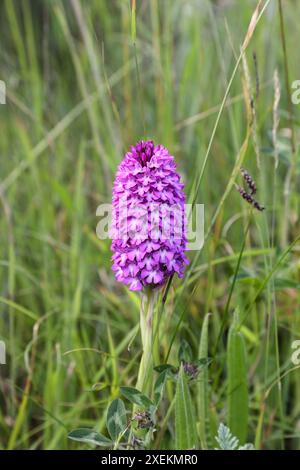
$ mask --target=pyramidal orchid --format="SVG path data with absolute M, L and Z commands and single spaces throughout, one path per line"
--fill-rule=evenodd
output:
M 152 141 L 140 141 L 126 153 L 118 168 L 113 188 L 113 208 L 111 233 L 112 237 L 113 269 L 116 279 L 128 286 L 130 290 L 143 291 L 140 314 L 140 324 L 143 352 L 140 364 L 136 388 L 145 393 L 149 393 L 151 388 L 153 364 L 153 345 L 155 341 L 153 334 L 153 320 L 159 288 L 165 284 L 169 278 L 175 274 L 182 278 L 187 261 L 185 254 L 187 241 L 186 236 L 185 197 L 182 184 L 173 157 L 163 145 L 155 145 Z
M 185 255 L 186 247 L 186 223 L 184 211 L 185 197 L 182 184 L 174 160 L 166 148 L 161 145 L 154 145 L 153 141 L 140 141 L 126 153 L 118 168 L 113 188 L 112 252 L 113 268 L 117 281 L 127 284 L 130 290 L 141 290 L 146 286 L 155 287 L 164 285 L 169 277 L 175 274 L 182 278 L 184 269 L 188 261 Z

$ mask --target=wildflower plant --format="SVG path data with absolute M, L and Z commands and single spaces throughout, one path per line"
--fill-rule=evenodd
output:
M 138 378 L 137 387 L 145 392 L 150 381 L 152 367 L 153 317 L 158 294 L 158 289 L 166 284 L 167 280 L 175 274 L 182 278 L 188 260 L 185 254 L 187 242 L 186 233 L 185 196 L 180 176 L 177 171 L 174 158 L 163 145 L 155 145 L 152 140 L 139 142 L 126 153 L 118 168 L 113 188 L 112 240 L 113 263 L 112 268 L 115 273 L 116 280 L 128 286 L 130 290 L 143 291 L 141 306 L 140 323 L 143 348 L 143 354 Z
M 157 410 L 162 399 L 166 381 L 170 378 L 176 381 L 182 381 L 185 387 L 185 394 L 189 394 L 186 381 L 197 377 L 201 360 L 198 364 L 189 362 L 190 353 L 188 344 L 184 343 L 179 353 L 179 360 L 182 370 L 168 365 L 157 366 L 158 376 L 152 388 L 152 380 L 154 367 L 152 350 L 154 339 L 153 326 L 159 295 L 168 280 L 174 276 L 183 277 L 188 260 L 185 254 L 187 248 L 184 186 L 176 169 L 174 158 L 164 146 L 155 144 L 151 141 L 140 141 L 127 152 L 119 166 L 113 187 L 113 208 L 111 232 L 112 244 L 112 267 L 117 281 L 127 286 L 133 291 L 141 291 L 140 327 L 143 351 L 139 369 L 136 387 L 121 387 L 120 391 L 123 397 L 133 405 L 131 418 L 125 419 L 129 413 L 121 399 L 114 400 L 108 408 L 107 417 L 107 428 L 110 439 L 90 429 L 77 429 L 68 434 L 71 439 L 114 448 L 132 448 L 148 447 L 155 431 Z M 178 402 L 183 401 L 180 386 Z
M 184 268 L 188 261 L 185 255 L 186 247 L 186 223 L 184 211 L 185 197 L 179 175 L 176 170 L 174 159 L 163 145 L 154 145 L 153 141 L 142 141 L 131 147 L 119 165 L 113 188 L 113 207 L 112 236 L 113 268 L 117 281 L 124 283 L 132 290 L 141 290 L 147 287 L 153 288 L 164 285 L 169 277 L 175 274 L 182 278 L 184 272 Z

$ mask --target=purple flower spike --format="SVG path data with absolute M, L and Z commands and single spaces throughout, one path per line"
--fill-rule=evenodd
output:
M 147 286 L 155 287 L 165 284 L 168 278 L 176 273 L 179 277 L 183 277 L 185 265 L 189 263 L 185 255 L 187 241 L 186 234 L 185 202 L 184 187 L 177 172 L 174 157 L 170 155 L 167 149 L 161 145 L 154 146 L 153 141 L 140 141 L 127 152 L 118 169 L 113 188 L 113 210 L 111 234 L 113 239 L 112 246 L 113 271 L 117 280 L 129 286 L 130 290 L 141 290 Z

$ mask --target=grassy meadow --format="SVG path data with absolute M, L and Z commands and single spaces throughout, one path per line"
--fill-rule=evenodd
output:
M 219 447 L 215 439 L 220 423 L 226 424 L 241 443 L 251 442 L 257 450 L 300 449 L 300 372 L 298 361 L 292 360 L 296 340 L 300 340 L 299 106 L 291 102 L 292 82 L 300 78 L 298 54 L 300 2 L 291 0 L 88 0 L 2 0 L 0 8 L 1 67 L 0 78 L 6 85 L 6 105 L 0 105 L 0 289 L 0 340 L 6 344 L 6 364 L 0 365 L 0 449 L 90 449 L 90 444 L 68 440 L 68 433 L 77 428 L 92 428 L 107 437 L 106 418 L 109 403 L 121 396 L 120 387 L 135 387 L 142 353 L 139 323 L 141 295 L 116 282 L 111 267 L 110 240 L 100 240 L 96 234 L 98 205 L 111 202 L 111 189 L 118 164 L 129 147 L 141 139 L 151 139 L 166 146 L 174 157 L 185 184 L 187 202 L 205 204 L 205 242 L 202 250 L 187 252 L 190 260 L 184 279 L 173 278 L 165 295 L 160 297 L 158 322 L 153 341 L 153 358 L 155 366 L 167 363 L 178 369 L 180 352 L 192 360 L 210 358 L 194 380 L 187 380 L 182 369 L 164 384 L 163 396 L 156 411 L 155 432 L 147 446 L 153 449 L 195 448 L 212 449 Z M 234 185 L 244 185 L 240 167 L 246 168 L 257 184 L 257 199 L 266 209 L 261 212 L 243 199 Z M 122 396 L 130 417 L 131 403 Z M 187 406 L 189 420 L 182 411 Z

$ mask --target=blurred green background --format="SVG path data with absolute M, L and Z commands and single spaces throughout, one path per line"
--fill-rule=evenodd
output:
M 251 0 L 136 0 L 136 25 L 130 0 L 22 0 L 3 0 L 0 7 L 1 65 L 0 79 L 6 82 L 8 104 L 0 106 L 0 200 L 1 204 L 0 235 L 0 337 L 7 345 L 7 365 L 0 365 L 0 448 L 60 449 L 81 447 L 67 440 L 67 432 L 78 426 L 94 427 L 103 432 L 108 401 L 119 395 L 119 385 L 134 385 L 141 353 L 138 326 L 140 297 L 116 282 L 110 268 L 110 241 L 97 239 L 95 231 L 97 223 L 96 207 L 111 200 L 111 186 L 118 163 L 129 146 L 144 137 L 169 147 L 184 180 L 188 200 L 205 204 L 206 241 L 202 252 L 190 252 L 191 265 L 184 281 L 174 280 L 169 293 L 159 345 L 159 358 L 162 362 L 173 340 L 169 362 L 175 363 L 180 339 L 188 340 L 197 356 L 203 316 L 211 311 L 208 353 L 214 359 L 207 376 L 206 431 L 211 447 L 219 421 L 228 422 L 228 381 L 226 340 L 233 312 L 238 306 L 242 322 L 240 331 L 245 341 L 249 416 L 246 439 L 265 449 L 300 449 L 300 372 L 291 361 L 292 341 L 300 339 L 299 284 L 299 243 L 290 246 L 299 234 L 299 105 L 290 105 L 291 82 L 300 78 L 298 54 L 300 2 L 282 0 L 285 33 L 282 37 L 278 0 L 270 0 L 254 31 L 247 29 L 258 2 Z M 234 189 L 233 183 L 243 184 L 238 168 L 242 162 L 258 183 L 258 199 L 267 209 L 262 213 L 252 210 Z M 161 412 L 160 425 L 154 448 L 172 448 L 174 432 L 171 404 L 175 390 L 170 383 Z M 192 392 L 197 411 L 195 419 L 200 422 L 203 411 L 195 388 Z M 251 41 L 236 66 L 247 30 Z M 220 108 L 227 89 L 228 99 Z

